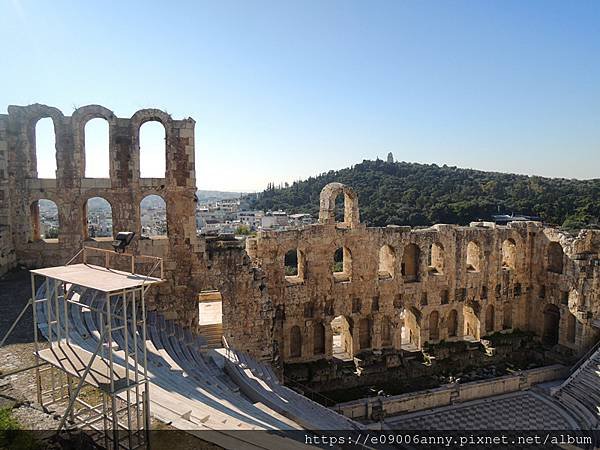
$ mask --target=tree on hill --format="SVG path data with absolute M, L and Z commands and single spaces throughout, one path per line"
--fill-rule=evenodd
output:
M 598 226 L 600 214 L 600 179 L 588 180 L 561 179 L 481 171 L 444 166 L 398 162 L 392 163 L 379 160 L 373 161 L 367 160 L 348 168 L 337 171 L 329 171 L 279 189 L 270 184 L 268 189 L 248 200 L 252 208 L 267 210 L 283 209 L 290 213 L 305 213 L 318 214 L 320 190 L 327 184 L 335 181 L 350 185 L 358 194 L 362 220 L 371 226 L 400 225 L 425 226 L 437 223 L 466 224 L 472 221 L 489 220 L 492 214 L 503 213 L 512 214 L 539 215 L 545 222 L 573 229 Z

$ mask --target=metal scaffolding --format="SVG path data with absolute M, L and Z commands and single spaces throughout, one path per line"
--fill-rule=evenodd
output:
M 31 270 L 32 300 L 27 304 L 33 306 L 34 335 L 36 364 L 33 368 L 36 373 L 38 402 L 49 409 L 62 413 L 59 429 L 77 427 L 88 431 L 106 448 L 124 448 L 129 449 L 149 447 L 150 412 L 149 407 L 150 386 L 147 372 L 145 292 L 152 286 L 163 281 L 162 258 L 126 254 L 85 246 L 67 265 Z M 134 271 L 141 263 L 150 264 L 151 269 L 145 276 Z M 130 271 L 118 270 L 110 266 L 127 267 Z M 96 262 L 101 261 L 101 265 L 90 264 L 90 260 Z M 40 340 L 40 331 L 47 342 Z M 130 258 L 123 265 L 123 258 Z M 157 271 L 157 277 L 150 276 Z M 80 258 L 81 263 L 73 263 Z

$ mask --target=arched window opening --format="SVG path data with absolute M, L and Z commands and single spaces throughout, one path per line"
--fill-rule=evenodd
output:
M 516 265 L 517 251 L 515 241 L 512 239 L 506 239 L 502 244 L 502 268 L 508 270 L 516 270 Z
M 334 277 L 336 281 L 349 281 L 351 276 L 352 266 L 352 258 L 350 250 L 346 247 L 341 247 L 336 250 L 334 254 L 332 266 L 332 270 Z
M 371 320 L 367 318 L 362 318 L 359 322 L 359 345 L 361 350 L 363 350 L 371 348 L 371 336 L 372 334 L 371 329 L 372 327 Z
M 512 308 L 512 304 L 509 302 L 505 302 L 503 306 L 503 319 L 502 324 L 503 324 L 502 328 L 505 330 L 512 329 L 512 315 L 513 313 Z
M 43 240 L 47 242 L 58 242 L 59 228 L 60 228 L 58 210 L 57 204 L 50 200 L 44 199 L 36 200 L 30 205 L 31 227 L 31 240 L 34 241 Z
M 380 248 L 379 254 L 379 266 L 378 273 L 379 279 L 390 279 L 394 277 L 395 259 L 395 252 L 393 248 L 389 245 L 385 245 Z
M 296 326 L 291 327 L 290 332 L 290 357 L 294 358 L 297 357 L 301 357 L 302 353 L 302 335 L 300 327 L 296 325 Z
M 547 255 L 548 263 L 548 271 L 553 273 L 562 274 L 563 272 L 563 259 L 564 253 L 561 245 L 557 242 L 551 242 L 548 247 Z
M 160 195 L 148 195 L 141 200 L 140 205 L 141 235 L 144 238 L 167 236 L 168 232 L 166 210 L 166 202 Z
M 494 306 L 490 304 L 487 308 L 486 312 L 486 316 L 485 325 L 486 332 L 490 333 L 494 331 L 495 323 L 495 310 Z
M 56 138 L 54 124 L 53 120 L 49 117 L 39 119 L 35 126 L 35 150 L 37 166 L 37 174 L 38 178 L 49 179 L 56 179 L 57 175 Z
M 140 178 L 165 178 L 166 168 L 166 133 L 164 125 L 157 121 L 151 121 L 143 123 L 139 130 L 140 164 Z
M 340 223 L 345 221 L 345 197 L 343 193 L 341 193 L 336 196 L 335 201 L 335 222 Z
M 332 342 L 332 353 L 335 358 L 342 360 L 352 360 L 353 356 L 353 338 L 352 334 L 353 330 L 353 324 L 351 319 L 348 319 L 344 316 L 337 316 L 331 321 L 331 325 L 333 337 Z
M 98 238 L 113 238 L 113 231 L 112 208 L 109 202 L 105 199 L 101 197 L 94 197 L 89 199 L 88 199 L 84 206 L 84 237 L 93 239 Z
M 353 209 L 356 200 L 346 191 L 342 191 L 337 194 L 334 201 L 333 206 L 334 209 L 333 212 L 335 223 L 339 226 L 343 227 L 351 225 L 353 218 Z
M 439 314 L 437 311 L 433 311 L 430 313 L 429 320 L 429 340 L 434 341 L 440 340 L 439 339 Z
M 456 337 L 458 332 L 458 315 L 457 310 L 453 309 L 449 312 L 447 320 L 447 327 L 448 337 Z
M 545 308 L 543 313 L 544 317 L 543 325 L 544 325 L 542 338 L 542 342 L 547 345 L 557 345 L 559 338 L 560 311 L 557 306 L 552 304 L 548 304 Z
M 85 177 L 90 178 L 110 178 L 110 172 L 109 137 L 109 124 L 104 118 L 95 118 L 90 120 L 85 124 L 84 131 L 85 165 Z
M 325 329 L 324 325 L 320 322 L 319 322 L 314 325 L 313 334 L 313 355 L 321 355 L 325 353 Z
M 419 247 L 415 244 L 410 244 L 405 247 L 403 256 L 401 269 L 403 277 L 405 282 L 414 282 L 418 281 L 419 277 L 419 267 L 420 251 Z
M 300 250 L 296 249 L 292 249 L 287 252 L 284 257 L 284 270 L 285 276 L 288 281 L 296 281 L 304 279 L 304 255 Z
M 385 316 L 382 320 L 381 325 L 381 343 L 382 347 L 389 347 L 393 345 L 392 338 L 392 328 L 391 321 L 389 317 Z
M 438 243 L 433 243 L 430 249 L 428 265 L 430 273 L 439 274 L 443 274 L 444 268 L 444 249 L 442 245 Z
M 467 259 L 466 261 L 467 271 L 474 272 L 479 272 L 480 270 L 481 256 L 481 252 L 480 248 L 478 244 L 472 241 L 470 241 L 467 246 Z
M 568 313 L 567 316 L 567 341 L 570 343 L 575 343 L 576 337 L 576 325 L 577 321 L 575 315 L 571 314 L 573 313 Z
M 404 319 L 404 325 L 401 331 L 401 345 L 403 349 L 410 351 L 415 351 L 420 349 L 421 339 L 420 340 L 421 328 L 421 312 L 413 306 L 403 311 Z

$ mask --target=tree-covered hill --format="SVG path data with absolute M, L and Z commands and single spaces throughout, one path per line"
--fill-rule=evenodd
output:
M 320 190 L 328 183 L 336 181 L 352 186 L 358 194 L 361 220 L 372 226 L 384 226 L 390 224 L 419 226 L 437 223 L 451 223 L 464 224 L 482 219 L 488 220 L 492 214 L 503 213 L 538 215 L 546 222 L 572 229 L 598 225 L 600 213 L 600 179 L 588 180 L 560 179 L 481 171 L 452 167 L 401 162 L 365 161 L 355 166 L 337 171 L 331 171 L 288 186 L 277 188 L 271 185 L 263 192 L 248 198 L 250 208 L 267 210 L 282 209 L 290 213 L 307 212 L 317 216 Z

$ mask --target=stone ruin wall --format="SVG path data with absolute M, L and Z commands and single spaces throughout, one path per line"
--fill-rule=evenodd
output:
M 7 125 L 6 121 L 0 119 L 0 276 L 4 275 L 5 273 L 16 265 L 16 257 L 15 250 L 10 232 L 10 202 L 8 176 L 8 153 L 7 130 Z
M 275 358 L 287 362 L 301 362 L 331 356 L 332 318 L 344 315 L 350 324 L 352 354 L 361 352 L 361 327 L 370 334 L 367 350 L 399 349 L 408 342 L 401 337 L 402 326 L 412 333 L 412 345 L 419 348 L 429 341 L 461 339 L 468 335 L 478 338 L 487 334 L 486 313 L 494 305 L 493 329 L 518 328 L 543 334 L 543 310 L 552 303 L 560 310 L 560 344 L 580 352 L 598 336 L 593 318 L 599 318 L 599 266 L 600 232 L 584 231 L 575 239 L 535 223 L 514 223 L 506 227 L 437 225 L 424 230 L 405 227 L 368 228 L 360 222 L 357 198 L 353 190 L 334 182 L 322 191 L 319 223 L 298 230 L 262 232 L 246 241 L 246 250 L 239 242 L 197 237 L 195 222 L 195 201 L 194 120 L 175 120 L 163 111 L 152 109 L 138 111 L 130 118 L 119 118 L 103 106 L 91 105 L 77 109 L 69 118 L 55 108 L 37 104 L 25 107 L 9 106 L 7 115 L 0 115 L 0 274 L 18 265 L 33 267 L 65 264 L 83 245 L 110 248 L 110 239 L 86 237 L 84 205 L 90 197 L 102 197 L 111 203 L 114 231 L 132 230 L 141 233 L 139 201 L 148 194 L 158 194 L 166 201 L 168 236 L 134 241 L 131 247 L 135 253 L 164 257 L 165 281 L 149 300 L 149 306 L 194 329 L 198 322 L 198 294 L 204 290 L 220 290 L 223 300 L 223 331 L 230 344 L 263 359 Z M 100 117 L 109 122 L 110 178 L 85 178 L 84 126 L 90 119 Z M 159 121 L 166 129 L 166 178 L 140 178 L 139 127 L 147 121 Z M 56 137 L 57 179 L 38 179 L 35 152 L 35 123 L 45 116 L 53 119 Z M 33 203 L 42 198 L 54 201 L 59 209 L 60 232 L 57 242 L 34 239 Z M 414 243 L 419 249 L 417 280 L 402 276 L 401 264 L 406 247 Z M 302 277 L 285 277 L 283 256 L 291 249 L 302 251 Z M 562 274 L 548 272 L 548 249 L 551 242 L 558 242 L 564 250 Z M 333 253 L 337 247 L 346 247 L 352 260 L 347 273 L 333 274 L 331 268 Z M 443 246 L 443 270 L 431 271 L 428 260 L 433 242 Z M 480 248 L 479 271 L 467 270 L 465 262 L 470 242 L 476 242 Z M 515 245 L 513 269 L 502 268 L 502 244 L 511 238 Z M 335 223 L 335 198 L 341 194 L 345 199 L 345 217 L 343 223 Z M 300 356 L 291 355 L 290 333 L 293 327 L 300 328 Z M 387 265 L 391 276 L 380 276 L 379 251 L 388 244 Z M 317 325 L 323 325 L 325 346 L 315 355 L 314 333 Z M 451 311 L 456 311 L 456 337 L 448 336 Z M 431 312 L 438 314 L 437 336 L 430 330 Z M 567 339 L 570 315 L 575 317 L 575 334 Z M 503 316 L 504 310 L 511 317 L 509 328 Z
M 261 270 L 254 268 L 240 243 L 221 241 L 208 241 L 196 235 L 196 192 L 194 136 L 195 123 L 193 119 L 175 120 L 165 112 L 154 109 L 139 110 L 130 118 L 119 118 L 111 111 L 101 106 L 91 105 L 78 108 L 69 118 L 56 108 L 37 104 L 28 106 L 8 106 L 8 115 L 0 115 L 0 275 L 18 265 L 30 268 L 65 264 L 83 245 L 111 249 L 111 238 L 87 238 L 85 206 L 89 198 L 102 197 L 111 204 L 114 231 L 135 231 L 137 235 L 130 248 L 134 253 L 163 257 L 166 281 L 148 299 L 150 309 L 156 309 L 192 328 L 198 325 L 198 294 L 204 290 L 219 290 L 223 298 L 223 324 L 225 330 L 234 329 L 241 317 L 253 317 L 253 321 L 236 334 L 227 336 L 231 344 L 250 350 L 257 356 L 271 358 L 269 303 Z M 104 118 L 109 124 L 110 178 L 85 178 L 84 126 L 92 118 Z M 165 127 L 166 178 L 140 178 L 139 128 L 147 121 L 158 121 Z M 57 170 L 55 179 L 42 179 L 37 176 L 35 129 L 37 121 L 46 117 L 51 117 L 55 128 Z M 140 201 L 149 194 L 161 195 L 166 204 L 168 236 L 141 240 Z M 35 237 L 34 207 L 38 199 L 48 199 L 56 203 L 59 213 L 59 235 L 57 240 L 43 240 Z M 144 273 L 150 268 L 139 267 L 139 272 Z
M 255 264 L 265 272 L 276 314 L 274 330 L 275 352 L 286 363 L 304 362 L 332 356 L 332 319 L 344 315 L 350 327 L 351 350 L 354 355 L 364 350 L 401 349 L 406 343 L 420 349 L 428 342 L 432 343 L 482 337 L 493 332 L 516 329 L 533 331 L 540 336 L 544 335 L 544 312 L 553 305 L 559 310 L 558 343 L 578 354 L 598 339 L 598 309 L 600 305 L 600 232 L 585 230 L 575 239 L 535 222 L 514 222 L 505 227 L 490 223 L 473 223 L 469 226 L 439 225 L 424 229 L 405 227 L 368 228 L 360 222 L 356 196 L 352 190 L 338 183 L 331 183 L 322 191 L 319 223 L 293 231 L 264 231 L 247 241 L 247 250 Z M 339 248 L 346 248 L 351 258 L 351 266 L 345 275 L 332 273 L 333 254 Z M 404 250 L 418 248 L 417 277 L 402 274 Z M 300 255 L 300 276 L 285 276 L 284 257 L 289 250 Z M 335 199 L 339 194 L 345 196 L 345 220 L 335 223 Z M 379 253 L 384 246 L 390 246 L 393 262 L 383 262 L 389 275 L 383 277 Z M 471 242 L 480 249 L 476 263 L 467 264 Z M 444 249 L 430 257 L 434 243 Z M 317 328 L 322 326 L 324 330 L 324 346 Z M 550 245 L 561 253 L 551 256 Z M 370 334 L 370 342 L 364 338 L 365 330 Z M 405 338 L 401 336 L 402 327 L 406 327 Z

